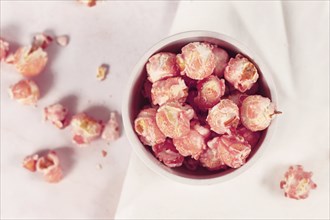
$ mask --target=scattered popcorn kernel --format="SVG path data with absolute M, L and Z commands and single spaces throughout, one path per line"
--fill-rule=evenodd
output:
M 60 166 L 60 161 L 55 151 L 51 151 L 45 156 L 43 156 L 38 159 L 36 166 L 36 170 L 39 172 L 43 173 L 44 177 L 44 179 L 48 182 L 52 183 L 56 183 L 60 181 L 63 177 L 63 172 L 61 167 Z
M 155 105 L 162 105 L 166 103 L 166 102 L 170 102 L 177 101 L 181 103 L 185 101 L 187 96 L 188 96 L 188 88 L 185 84 L 184 80 L 180 77 L 173 77 L 175 78 L 170 78 L 158 81 L 152 84 L 151 93 L 152 103 Z
M 218 77 L 211 75 L 203 80 L 198 82 L 197 87 L 198 92 L 198 96 L 194 99 L 194 101 L 198 106 L 200 109 L 205 110 L 211 108 L 215 105 L 220 102 L 220 98 L 224 95 L 225 91 L 225 82 L 222 78 L 221 81 Z
M 115 112 L 111 112 L 110 114 L 110 118 L 106 125 L 105 126 L 102 133 L 101 137 L 107 141 L 109 141 L 107 142 L 113 141 L 119 138 L 120 136 L 120 127 L 118 117 L 116 113 Z
M 71 120 L 71 124 L 73 137 L 73 142 L 79 145 L 84 144 L 88 144 L 92 141 L 100 137 L 103 128 L 100 122 L 98 122 L 86 114 L 84 113 L 81 113 L 74 115 Z
M 164 134 L 161 132 L 156 123 L 156 115 L 157 109 L 155 108 L 149 108 L 141 110 L 134 122 L 134 128 L 140 139 L 143 144 L 150 146 L 154 146 L 155 144 L 159 144 L 164 142 L 166 138 Z
M 259 95 L 253 95 L 246 98 L 245 98 L 240 109 L 241 120 L 243 125 L 247 128 L 252 131 L 260 131 L 266 129 L 270 124 L 275 115 L 281 113 L 275 110 L 275 105 L 271 102 L 269 98 L 263 97 Z
M 39 89 L 37 85 L 34 81 L 30 80 L 23 79 L 14 85 L 9 88 L 9 94 L 11 98 L 22 104 L 27 105 L 35 105 L 37 102 L 40 96 L 40 94 Z
M 199 160 L 202 166 L 208 169 L 209 170 L 213 171 L 217 170 L 224 169 L 227 167 L 225 163 L 223 161 L 220 155 L 220 150 L 219 137 L 216 137 L 211 140 L 207 142 L 207 147 L 200 156 Z
M 98 0 L 77 0 L 78 2 L 85 5 L 89 7 L 92 7 L 96 5 L 97 1 Z
M 232 84 L 235 88 L 241 92 L 244 92 L 248 90 L 252 87 L 255 82 L 257 82 L 259 75 L 256 68 L 252 62 L 251 62 L 240 54 L 237 54 L 235 58 L 231 58 L 229 62 L 227 67 L 225 69 L 224 76 L 227 81 Z
M 284 194 L 286 197 L 298 200 L 301 199 L 306 199 L 309 195 L 310 190 L 314 189 L 318 186 L 312 181 L 311 176 L 312 178 L 312 172 L 306 172 L 304 171 L 302 166 L 300 165 L 296 165 L 294 166 L 290 166 L 287 172 L 285 173 L 284 178 L 280 183 L 280 188 L 284 190 Z
M 167 166 L 170 167 L 180 167 L 182 164 L 184 160 L 184 158 L 177 150 L 170 139 L 166 139 L 166 141 L 162 143 L 152 146 L 152 149 L 156 157 Z
M 191 171 L 196 171 L 198 168 L 200 164 L 200 162 L 199 161 L 194 159 L 190 157 L 185 157 L 183 163 L 186 168 Z
M 102 64 L 102 65 L 98 67 L 98 69 L 97 76 L 96 76 L 98 80 L 103 81 L 106 77 L 108 73 L 109 69 L 108 65 L 104 64 Z
M 14 64 L 18 72 L 22 74 L 23 76 L 27 77 L 31 77 L 39 75 L 44 69 L 48 60 L 48 56 L 46 52 L 40 47 L 34 50 L 33 51 L 31 46 L 25 46 L 27 47 L 22 47 L 17 50 L 14 55 Z
M 210 126 L 211 130 L 219 134 L 226 134 L 224 133 L 230 134 L 232 129 L 237 127 L 239 122 L 240 117 L 239 116 L 239 110 L 236 104 L 232 101 L 228 99 L 222 99 L 220 102 L 211 109 L 210 109 L 206 120 L 207 122 Z
M 213 45 L 207 43 L 196 42 L 188 44 L 182 48 L 182 54 L 177 57 L 178 64 L 181 70 L 184 65 L 184 69 L 181 73 L 193 79 L 197 80 L 201 80 L 211 75 L 216 65 L 216 61 L 214 53 L 212 51 L 214 47 Z
M 179 103 L 175 102 L 171 102 L 163 105 L 157 110 L 156 118 L 156 122 L 160 130 L 166 137 L 175 138 L 179 138 L 184 136 L 188 134 L 190 130 L 190 121 L 195 115 L 195 113 L 191 106 L 187 105 L 182 105 Z
M 223 49 L 218 47 L 214 47 L 213 50 L 213 52 L 215 56 L 215 61 L 216 65 L 214 70 L 214 74 L 219 77 L 223 77 L 224 73 L 224 71 L 227 65 L 229 60 L 229 56 L 227 52 Z
M 35 155 L 25 157 L 23 161 L 23 167 L 32 172 L 35 172 L 36 170 L 36 164 L 39 157 L 36 153 Z
M 54 39 L 50 36 L 42 33 L 38 33 L 40 34 L 35 35 L 33 39 L 32 47 L 31 51 L 34 51 L 38 49 L 39 48 L 46 49 L 53 40 Z
M 64 47 L 68 45 L 69 41 L 69 37 L 65 35 L 61 36 L 56 37 L 56 39 L 55 39 L 57 44 Z
M 68 115 L 68 109 L 63 106 L 64 105 L 58 104 L 54 104 L 44 108 L 43 112 L 44 118 L 45 121 L 49 121 L 58 128 L 62 129 L 62 128 L 66 127 L 69 123 L 69 121 L 67 117 Z
M 261 135 L 259 131 L 255 132 L 251 131 L 243 126 L 240 127 L 236 129 L 237 133 L 237 134 L 242 137 L 250 144 L 252 148 L 257 145 L 258 141 L 259 143 L 260 135 Z
M 164 79 L 170 77 L 176 76 L 179 74 L 179 70 L 177 65 L 176 62 L 176 55 L 172 53 L 162 52 L 156 54 L 149 58 L 149 60 L 147 64 L 146 63 L 146 68 L 148 75 L 148 80 L 153 83 L 162 79 Z
M 4 40 L 5 39 L 0 38 L 0 61 L 2 61 L 6 60 L 7 55 L 8 57 L 9 49 L 9 43 Z

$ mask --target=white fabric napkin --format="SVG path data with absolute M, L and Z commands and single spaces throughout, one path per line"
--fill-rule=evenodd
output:
M 263 156 L 245 173 L 230 181 L 211 186 L 189 186 L 177 183 L 164 179 L 146 167 L 136 156 L 132 155 L 116 216 L 117 219 L 234 219 L 263 218 L 322 219 L 329 218 L 329 82 L 329 2 L 200 2 L 186 1 L 180 3 L 172 29 L 172 34 L 183 31 L 194 30 L 209 30 L 219 32 L 235 38 L 248 46 L 262 57 L 272 70 L 275 83 L 277 87 L 279 100 L 278 109 L 284 113 L 278 116 L 278 127 L 270 145 Z M 319 187 L 311 193 L 309 199 L 298 201 L 285 198 L 279 187 L 279 183 L 288 166 L 301 163 L 306 170 L 315 172 L 313 178 Z

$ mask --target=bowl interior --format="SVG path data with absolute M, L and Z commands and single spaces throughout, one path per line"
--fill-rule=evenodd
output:
M 260 75 L 258 80 L 259 86 L 258 94 L 268 97 L 272 100 L 272 94 L 261 69 L 249 51 L 239 48 L 227 40 L 223 40 L 219 37 L 214 37 L 199 35 L 201 36 L 188 36 L 171 40 L 164 42 L 157 47 L 157 45 L 150 49 L 136 66 L 133 72 L 134 76 L 132 82 L 132 86 L 128 96 L 128 114 L 130 126 L 130 130 L 134 128 L 134 121 L 140 110 L 146 103 L 146 99 L 141 94 L 147 75 L 145 66 L 150 56 L 158 52 L 172 52 L 178 54 L 183 46 L 191 42 L 199 41 L 208 42 L 217 45 L 222 48 L 226 49 L 230 56 L 234 57 L 238 52 L 249 58 L 256 66 Z M 249 164 L 252 159 L 260 149 L 264 142 L 268 132 L 269 128 L 263 131 L 262 131 L 260 139 L 258 143 L 253 149 L 247 160 L 246 164 L 240 168 L 236 169 L 229 169 L 221 172 L 217 171 L 209 171 L 203 168 L 200 168 L 196 171 L 191 171 L 183 167 L 175 168 L 169 168 L 159 161 L 153 155 L 150 147 L 146 146 L 139 142 L 138 137 L 134 132 L 134 137 L 129 137 L 134 139 L 133 144 L 134 144 L 133 148 L 138 149 L 138 154 L 144 154 L 142 159 L 147 163 L 154 163 L 151 168 L 156 166 L 167 173 L 184 178 L 193 179 L 211 179 L 225 176 L 232 173 L 237 172 Z

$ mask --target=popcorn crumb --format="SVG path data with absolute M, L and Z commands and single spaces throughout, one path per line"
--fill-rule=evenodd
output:
M 56 37 L 56 43 L 59 45 L 64 47 L 68 45 L 69 41 L 69 37 L 65 35 L 61 36 Z
M 107 156 L 107 151 L 103 150 L 102 151 L 102 156 L 105 157 Z
M 103 81 L 106 77 L 108 74 L 109 70 L 109 66 L 106 64 L 102 64 L 102 65 L 98 67 L 98 69 L 96 77 L 99 81 Z

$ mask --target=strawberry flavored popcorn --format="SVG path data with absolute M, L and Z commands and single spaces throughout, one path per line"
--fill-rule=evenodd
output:
M 32 46 L 25 46 L 27 47 L 22 47 L 17 50 L 14 55 L 14 59 L 13 63 L 19 73 L 26 77 L 31 77 L 39 75 L 43 70 L 45 67 L 48 60 L 48 56 L 46 52 L 40 47 L 33 50 Z
M 198 95 L 194 100 L 194 101 L 200 109 L 205 110 L 211 108 L 218 103 L 219 103 L 220 99 L 224 94 L 225 90 L 225 81 L 213 75 L 211 75 L 203 80 L 199 81 L 197 85 Z
M 40 96 L 39 88 L 35 82 L 31 80 L 27 80 L 25 79 L 23 80 L 22 80 L 17 83 L 9 88 L 9 96 L 13 99 L 22 104 L 27 105 L 35 105 L 37 102 Z
M 68 115 L 68 109 L 66 108 L 62 105 L 57 103 L 58 104 L 55 104 L 45 107 L 43 111 L 44 119 L 45 121 L 49 121 L 58 128 L 62 129 L 68 125 L 69 123 L 69 121 L 67 117 Z
M 188 170 L 192 171 L 196 171 L 198 168 L 200 164 L 199 160 L 196 160 L 190 157 L 185 157 L 183 163 L 183 164 Z
M 32 51 L 37 50 L 39 48 L 46 49 L 53 40 L 54 39 L 50 36 L 42 33 L 35 35 L 33 39 L 32 47 Z
M 55 151 L 51 151 L 45 156 L 43 156 L 39 158 L 36 164 L 36 170 L 39 172 L 43 173 L 44 177 L 45 180 L 50 183 L 56 183 L 60 181 L 63 177 L 63 173 L 62 169 L 60 165 L 60 161 Z
M 4 40 L 5 39 L 0 38 L 0 61 L 4 61 L 8 55 L 9 51 L 9 43 Z
M 199 160 L 202 166 L 208 169 L 209 170 L 213 171 L 227 168 L 226 164 L 223 161 L 220 154 L 220 146 L 219 141 L 220 141 L 219 137 L 216 137 L 211 140 L 207 142 L 207 147 L 200 156 Z
M 193 79 L 197 80 L 201 80 L 211 75 L 214 70 L 216 66 L 216 59 L 214 54 L 212 50 L 213 50 L 214 46 L 208 43 L 194 42 L 188 44 L 182 48 L 182 55 L 177 56 L 177 60 L 178 64 L 182 70 L 181 74 L 185 75 Z
M 78 2 L 85 5 L 89 7 L 92 7 L 96 5 L 97 1 L 98 0 L 77 0 Z
M 175 102 L 171 102 L 163 105 L 157 110 L 156 119 L 156 121 L 157 125 L 163 134 L 167 137 L 174 138 L 178 138 L 182 137 L 186 135 L 190 132 L 190 121 L 195 115 L 195 113 L 191 106 L 187 105 L 182 105 L 179 103 Z
M 257 70 L 253 63 L 251 62 L 240 54 L 237 54 L 235 58 L 231 58 L 229 62 L 227 67 L 225 69 L 224 76 L 227 81 L 232 84 L 235 88 L 241 92 L 244 92 L 248 90 L 252 87 L 254 83 L 256 83 L 259 77 L 258 71 Z
M 257 144 L 259 141 L 261 133 L 257 131 L 258 132 L 255 132 L 251 131 L 243 126 L 240 126 L 236 131 L 238 135 L 242 137 L 250 144 L 252 148 L 257 145 Z
M 161 132 L 156 123 L 156 115 L 157 109 L 155 108 L 148 108 L 141 110 L 134 122 L 134 128 L 140 139 L 143 144 L 150 146 L 154 146 L 155 144 L 159 144 L 164 142 L 166 138 L 164 134 Z
M 232 101 L 228 99 L 222 99 L 219 103 L 209 110 L 208 115 L 206 120 L 210 126 L 211 130 L 219 134 L 225 134 L 225 133 L 229 134 L 231 133 L 231 129 L 237 128 L 239 121 L 240 117 L 239 116 L 239 110 L 236 104 Z
M 229 60 L 229 56 L 227 52 L 223 49 L 218 47 L 214 47 L 213 50 L 213 52 L 215 56 L 215 61 L 216 65 L 214 70 L 214 74 L 219 77 L 223 77 L 224 73 L 224 71 L 227 65 Z
M 252 131 L 260 131 L 266 129 L 270 124 L 275 115 L 276 114 L 281 113 L 276 111 L 275 110 L 275 105 L 271 102 L 269 98 L 263 97 L 259 95 L 253 95 L 246 98 L 245 98 L 240 109 L 241 120 L 243 125 L 247 128 Z
M 156 54 L 149 58 L 149 60 L 147 64 L 146 63 L 146 68 L 148 75 L 148 80 L 153 83 L 162 79 L 168 78 L 169 77 L 173 77 L 179 75 L 179 70 L 176 61 L 176 55 L 172 53 L 165 52 L 161 52 Z
M 35 154 L 34 155 L 25 157 L 23 161 L 23 167 L 32 172 L 35 172 L 36 170 L 36 165 L 39 158 L 39 155 Z
M 177 101 L 183 103 L 188 95 L 188 88 L 185 83 L 183 79 L 180 77 L 173 77 L 175 78 L 170 78 L 158 81 L 152 84 L 151 93 L 152 103 L 155 105 L 162 105 L 166 103 L 167 102 Z
M 111 112 L 110 114 L 110 118 L 106 125 L 105 125 L 101 136 L 102 138 L 103 139 L 109 141 L 107 142 L 113 141 L 119 138 L 120 136 L 120 127 L 118 117 L 116 113 L 115 112 Z
M 180 138 L 173 138 L 173 143 L 176 148 L 182 156 L 190 156 L 195 159 L 197 160 L 205 148 L 206 150 L 206 145 L 205 140 L 210 134 L 210 130 L 198 124 L 197 124 L 193 126 L 188 134 Z
M 290 166 L 288 170 L 285 174 L 284 178 L 280 183 L 280 188 L 284 190 L 284 194 L 286 197 L 298 200 L 302 199 L 306 199 L 309 195 L 310 190 L 314 189 L 318 186 L 312 181 L 311 176 L 312 178 L 312 172 L 306 172 L 304 171 L 302 166 L 300 165 L 296 165 L 294 166 Z
M 103 128 L 100 122 L 97 121 L 86 114 L 84 113 L 80 113 L 73 116 L 70 124 L 72 128 L 73 140 L 73 142 L 79 145 L 85 144 L 89 144 L 92 141 L 100 137 Z
M 230 96 L 229 94 L 228 99 L 234 102 L 239 108 L 241 107 L 243 102 L 246 97 L 248 97 L 248 95 L 244 93 L 241 93 L 237 91 L 233 92 Z
M 166 166 L 171 167 L 180 167 L 182 164 L 184 160 L 184 158 L 177 150 L 170 139 L 166 139 L 166 141 L 162 143 L 152 146 L 152 149 L 156 157 L 166 165 Z

